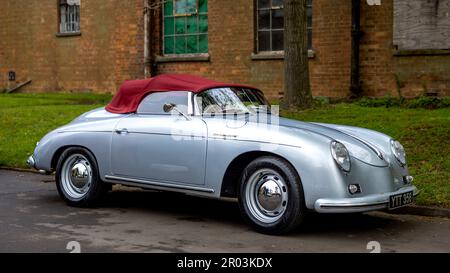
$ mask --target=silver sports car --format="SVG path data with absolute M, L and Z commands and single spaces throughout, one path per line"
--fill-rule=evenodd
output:
M 71 206 L 94 206 L 114 183 L 151 189 L 172 191 L 212 198 L 237 197 L 244 218 L 258 231 L 271 234 L 285 233 L 299 226 L 308 210 L 323 213 L 349 213 L 398 208 L 412 203 L 418 192 L 408 171 L 404 149 L 399 142 L 384 134 L 363 128 L 340 125 L 303 122 L 279 117 L 258 89 L 249 86 L 223 83 L 187 75 L 165 74 L 150 79 L 125 82 L 108 106 L 85 113 L 68 124 L 49 133 L 38 143 L 34 152 L 28 159 L 28 165 L 45 174 L 56 172 L 56 184 L 60 196 Z

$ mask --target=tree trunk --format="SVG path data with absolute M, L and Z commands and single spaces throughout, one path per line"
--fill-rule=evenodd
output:
M 306 0 L 284 0 L 284 50 L 285 54 L 284 67 L 284 95 L 282 107 L 286 109 L 293 108 L 306 108 L 311 106 L 312 102 L 312 96 L 310 88 L 308 58 L 307 25 Z

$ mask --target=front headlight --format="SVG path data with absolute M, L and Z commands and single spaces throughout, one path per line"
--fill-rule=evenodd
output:
M 401 143 L 395 140 L 391 140 L 391 150 L 395 157 L 399 162 L 402 166 L 406 165 L 406 154 L 404 148 Z
M 332 141 L 331 144 L 331 153 L 334 159 L 340 168 L 344 171 L 349 172 L 351 168 L 350 158 L 349 153 L 345 146 L 341 143 L 336 141 Z

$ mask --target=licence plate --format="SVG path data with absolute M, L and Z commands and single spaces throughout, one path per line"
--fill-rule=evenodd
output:
M 401 194 L 398 194 L 390 196 L 389 201 L 389 209 L 394 209 L 402 207 L 412 203 L 413 201 L 413 191 L 409 191 Z

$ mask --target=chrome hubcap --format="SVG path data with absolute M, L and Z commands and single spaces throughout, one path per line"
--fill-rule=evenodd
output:
M 73 183 L 74 186 L 78 188 L 82 188 L 88 183 L 89 179 L 89 175 L 88 168 L 81 162 L 75 164 L 72 168 L 71 173 L 71 179 Z
M 90 189 L 92 181 L 92 169 L 90 163 L 87 158 L 83 155 L 79 154 L 73 154 L 67 158 L 62 167 L 62 171 L 61 178 L 62 186 L 67 195 L 74 199 L 79 199 L 84 197 Z
M 267 211 L 274 211 L 278 209 L 281 205 L 282 203 L 282 197 L 281 190 L 277 183 L 273 180 L 268 180 L 261 185 L 257 193 L 258 203 L 261 207 L 263 209 Z
M 260 221 L 266 223 L 272 223 L 280 219 L 283 215 L 286 209 L 288 202 L 288 197 L 287 186 L 285 182 L 279 174 L 273 170 L 269 169 L 262 169 L 254 173 L 249 179 L 246 186 L 246 202 L 251 214 Z

